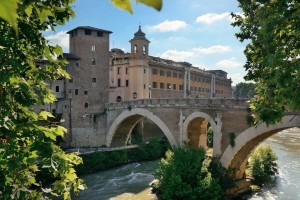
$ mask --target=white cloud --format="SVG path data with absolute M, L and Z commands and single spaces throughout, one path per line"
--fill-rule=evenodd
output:
M 214 45 L 216 46 L 212 46 L 207 48 L 198 47 L 200 48 L 193 48 L 193 51 L 198 52 L 196 53 L 209 54 L 222 53 L 226 52 L 231 51 L 231 47 L 230 46 Z
M 148 27 L 150 30 L 155 31 L 165 32 L 170 31 L 176 31 L 183 28 L 187 27 L 187 23 L 183 21 L 177 20 L 171 21 L 167 20 L 159 24 L 152 26 Z
M 222 60 L 216 63 L 216 66 L 224 68 L 233 68 L 242 67 L 243 65 L 242 63 L 238 61 L 235 57 L 233 57 L 228 59 Z
M 183 51 L 171 50 L 169 50 L 165 52 L 160 55 L 160 57 L 167 59 L 168 59 L 176 61 L 184 61 L 188 58 L 193 56 L 194 54 L 193 52 Z
M 231 17 L 229 12 L 225 12 L 225 13 L 218 14 L 214 13 L 208 13 L 204 15 L 198 16 L 196 20 L 196 22 L 200 23 L 211 24 L 217 21 L 218 21 L 228 18 L 226 19 L 230 19 Z
M 244 76 L 246 76 L 240 73 L 235 73 L 233 74 L 228 75 L 232 80 L 232 84 L 233 86 L 241 82 L 245 82 Z
M 59 45 L 65 50 L 69 48 L 69 35 L 65 32 L 67 31 L 60 31 L 53 35 L 50 35 L 45 37 L 50 43 L 50 44 L 54 45 L 58 44 Z

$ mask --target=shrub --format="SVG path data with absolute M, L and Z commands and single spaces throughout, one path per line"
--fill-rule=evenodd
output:
M 191 200 L 206 199 L 221 199 L 223 193 L 221 188 L 217 180 L 213 178 L 208 170 L 209 160 L 205 160 L 205 153 L 204 149 L 196 149 L 189 150 L 185 148 L 179 148 L 172 151 L 167 151 L 166 158 L 161 160 L 158 168 L 155 173 L 155 177 L 159 180 L 158 186 L 158 190 L 160 191 L 162 199 L 171 200 L 187 199 Z
M 249 171 L 251 176 L 253 176 L 254 180 L 257 184 L 262 184 L 267 182 L 271 180 L 272 176 L 276 175 L 278 173 L 277 169 L 278 167 L 276 161 L 278 159 L 276 155 L 269 145 L 267 146 L 262 146 L 255 150 L 255 152 L 251 155 L 250 160 L 248 164 Z
M 214 147 L 213 146 L 213 139 L 214 133 L 213 132 L 213 128 L 210 126 L 207 131 L 207 146 L 210 148 Z

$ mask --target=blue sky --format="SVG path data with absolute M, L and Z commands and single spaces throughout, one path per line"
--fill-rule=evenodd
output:
M 243 77 L 246 73 L 243 67 L 245 60 L 244 52 L 245 44 L 239 42 L 233 34 L 239 31 L 230 25 L 231 21 L 230 12 L 241 12 L 239 8 L 236 0 L 163 0 L 163 6 L 161 11 L 159 12 L 142 4 L 137 4 L 132 0 L 133 10 L 133 14 L 118 9 L 108 0 L 77 0 L 73 5 L 76 15 L 74 19 L 72 19 L 63 26 L 57 27 L 56 32 L 47 31 L 45 35 L 47 39 L 62 46 L 65 52 L 68 52 L 68 35 L 66 32 L 78 26 L 91 26 L 102 29 L 109 30 L 113 32 L 110 37 L 110 48 L 119 48 L 129 53 L 130 45 L 129 41 L 138 29 L 139 23 L 143 31 L 151 42 L 149 47 L 150 55 L 157 56 L 178 61 L 185 61 L 190 63 L 197 67 L 208 70 L 215 69 L 221 69 L 228 72 L 228 77 L 232 77 L 233 85 L 244 81 Z

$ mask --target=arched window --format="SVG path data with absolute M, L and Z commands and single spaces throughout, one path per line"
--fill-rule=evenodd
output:
M 121 102 L 122 100 L 122 99 L 119 95 L 116 100 L 116 102 Z
M 143 55 L 146 55 L 146 46 L 144 44 L 143 49 Z
M 134 45 L 134 52 L 136 55 L 137 51 L 137 45 Z
M 84 108 L 88 108 L 89 106 L 90 105 L 86 102 L 84 105 Z

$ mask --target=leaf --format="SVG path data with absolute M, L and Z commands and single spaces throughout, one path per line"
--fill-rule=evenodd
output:
M 41 111 L 39 114 L 39 118 L 42 120 L 47 120 L 48 117 L 53 118 L 55 117 L 49 112 L 45 111 Z
M 125 10 L 132 14 L 133 13 L 131 5 L 131 1 L 129 0 L 111 0 L 111 1 L 114 5 L 115 6 L 119 8 L 120 9 Z
M 0 1 L 0 18 L 2 18 L 12 25 L 15 30 L 17 30 L 17 12 L 18 4 L 19 0 L 4 0 Z
M 137 5 L 139 3 L 141 3 L 154 8 L 159 11 L 161 10 L 162 6 L 162 0 L 136 0 Z

